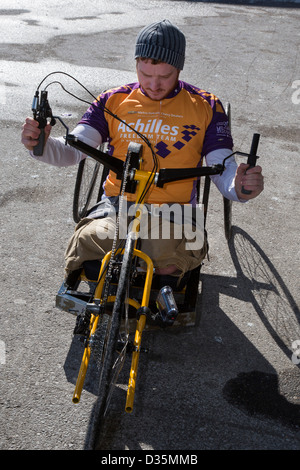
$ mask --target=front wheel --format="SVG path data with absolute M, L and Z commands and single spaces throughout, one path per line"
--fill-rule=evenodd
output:
M 123 347 L 123 352 L 120 353 L 119 342 L 121 335 L 120 327 L 123 314 L 127 307 L 126 299 L 129 289 L 130 275 L 134 246 L 134 239 L 128 236 L 125 247 L 118 283 L 115 300 L 111 315 L 105 325 L 105 336 L 99 334 L 99 339 L 96 332 L 96 339 L 99 343 L 92 347 L 101 352 L 101 370 L 98 388 L 98 397 L 93 412 L 89 435 L 90 433 L 88 447 L 93 449 L 96 446 L 104 424 L 104 420 L 107 412 L 115 382 L 122 367 L 126 348 L 126 343 Z M 97 362 L 99 363 L 99 355 L 97 351 Z

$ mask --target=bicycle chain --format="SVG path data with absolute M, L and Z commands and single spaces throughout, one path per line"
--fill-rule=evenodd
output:
M 101 317 L 99 320 L 97 328 L 91 341 L 90 345 L 93 350 L 93 355 L 95 359 L 98 370 L 100 370 L 102 366 L 102 357 L 105 345 L 105 338 L 108 325 L 109 317 L 105 314 L 104 309 L 109 293 L 109 286 L 111 278 L 111 274 L 114 262 L 114 259 L 119 231 L 120 217 L 124 201 L 125 188 L 127 182 L 130 159 L 130 153 L 125 162 L 122 185 L 120 193 L 119 206 L 119 210 L 116 222 L 116 227 L 111 252 L 111 257 L 107 269 L 103 290 L 102 300 L 100 308 L 103 309 Z M 128 341 L 129 336 L 128 319 L 125 318 L 125 328 L 126 346 Z M 120 358 L 122 359 L 120 354 Z
M 126 185 L 127 183 L 129 169 L 130 159 L 131 154 L 129 152 L 125 161 L 125 165 L 123 175 L 122 187 L 121 188 L 119 200 L 119 208 L 113 242 L 111 252 L 111 257 L 108 266 L 103 291 L 104 293 L 102 297 L 103 300 L 102 305 L 104 306 L 107 300 L 109 292 L 109 285 L 113 266 L 119 230 L 120 218 L 121 211 L 123 210 L 123 205 Z

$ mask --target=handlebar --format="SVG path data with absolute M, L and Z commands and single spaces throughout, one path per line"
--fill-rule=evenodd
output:
M 256 155 L 260 134 L 254 134 L 251 147 L 250 154 L 244 153 L 238 151 L 234 152 L 224 159 L 222 164 L 218 164 L 206 167 L 192 168 L 168 168 L 160 169 L 158 173 L 156 173 L 154 180 L 154 184 L 158 187 L 162 188 L 167 183 L 184 179 L 200 177 L 202 176 L 222 174 L 225 169 L 225 161 L 235 154 L 248 157 L 248 164 L 255 166 L 257 158 L 260 158 Z M 122 178 L 124 167 L 124 162 L 118 158 L 108 155 L 100 150 L 86 144 L 73 135 L 67 133 L 66 138 L 66 143 L 75 148 L 90 156 L 117 174 L 118 179 Z M 142 145 L 133 142 L 129 144 L 128 153 L 132 153 L 139 156 L 141 152 Z M 131 165 L 131 170 L 137 169 Z M 136 164 L 138 160 L 134 159 L 134 164 Z M 131 175 L 135 173 L 131 171 Z
M 161 188 L 167 183 L 174 181 L 190 178 L 200 177 L 200 176 L 221 174 L 225 170 L 224 161 L 223 164 L 214 165 L 210 167 L 188 168 L 174 168 L 160 169 L 158 173 L 156 173 L 154 180 L 154 184 Z M 66 143 L 90 156 L 116 173 L 119 180 L 123 175 L 124 162 L 117 158 L 112 156 L 109 156 L 100 150 L 92 147 L 84 143 L 75 136 L 69 133 L 66 137 Z M 141 144 L 132 143 L 129 144 L 128 153 L 139 153 L 140 151 Z M 131 166 L 131 170 L 136 168 Z
M 66 139 L 66 143 L 75 148 L 90 156 L 117 174 L 117 178 L 121 179 L 123 172 L 124 166 L 124 162 L 116 157 L 110 156 L 100 150 L 90 146 L 80 140 L 75 136 L 71 134 L 67 134 Z
M 156 186 L 161 188 L 167 183 L 175 181 L 209 175 L 213 175 L 220 174 L 224 171 L 225 167 L 221 164 L 216 164 L 218 165 L 213 165 L 209 167 L 189 168 L 179 168 L 161 169 L 156 175 L 154 182 Z
M 44 129 L 47 123 L 47 119 L 51 117 L 51 125 L 54 125 L 57 119 L 61 122 L 66 129 L 66 143 L 93 158 L 115 173 L 118 179 L 122 179 L 124 171 L 124 162 L 117 158 L 109 155 L 96 148 L 92 147 L 78 139 L 79 138 L 69 133 L 69 129 L 59 116 L 53 116 L 51 108 L 48 101 L 47 91 L 41 91 L 40 100 L 38 89 L 33 98 L 32 108 L 34 119 L 38 120 L 41 131 L 38 141 L 38 145 L 34 149 L 34 155 L 39 156 L 43 154 L 45 139 Z M 162 188 L 167 183 L 184 179 L 201 177 L 202 176 L 222 174 L 225 169 L 225 161 L 232 156 L 237 154 L 248 157 L 247 163 L 252 167 L 256 166 L 257 155 L 257 151 L 260 135 L 258 134 L 253 134 L 252 144 L 249 154 L 241 152 L 234 152 L 223 160 L 222 164 L 213 165 L 208 167 L 186 168 L 168 168 L 160 169 L 153 180 L 154 184 L 158 187 Z M 128 152 L 127 156 L 131 156 L 129 170 L 138 169 L 140 157 L 142 152 L 142 145 L 132 142 L 128 146 Z M 251 192 L 242 188 L 243 194 L 251 194 Z M 134 180 L 134 171 L 130 171 L 131 180 Z

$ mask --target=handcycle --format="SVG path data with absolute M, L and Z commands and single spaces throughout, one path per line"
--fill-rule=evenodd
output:
M 58 292 L 56 299 L 57 307 L 76 316 L 75 334 L 81 339 L 84 345 L 84 352 L 73 395 L 73 403 L 79 403 L 90 360 L 92 356 L 97 364 L 97 375 L 95 379 L 98 383 L 97 402 L 93 412 L 92 435 L 94 439 L 109 406 L 113 388 L 124 362 L 127 353 L 131 353 L 131 365 L 126 396 L 125 411 L 129 414 L 133 409 L 139 359 L 142 348 L 142 335 L 148 324 L 164 328 L 173 326 L 180 316 L 195 310 L 198 291 L 199 272 L 200 267 L 195 269 L 177 292 L 173 291 L 168 284 L 158 286 L 158 293 L 154 287 L 154 269 L 152 259 L 138 247 L 140 225 L 146 191 L 152 184 L 162 187 L 167 183 L 184 179 L 205 177 L 202 203 L 204 207 L 204 223 L 206 219 L 210 180 L 211 175 L 221 174 L 226 167 L 226 160 L 236 154 L 248 157 L 248 164 L 255 166 L 259 134 L 254 134 L 250 153 L 234 152 L 221 163 L 210 167 L 175 169 L 161 169 L 155 172 L 143 171 L 140 167 L 143 145 L 136 143 L 130 143 L 125 162 L 100 150 L 90 147 L 68 132 L 67 126 L 63 123 L 67 130 L 66 144 L 78 149 L 104 167 L 103 179 L 106 175 L 106 171 L 113 171 L 122 182 L 122 191 L 121 196 L 128 192 L 135 193 L 135 214 L 126 237 L 121 245 L 113 244 L 112 250 L 105 255 L 101 263 L 97 261 L 96 276 L 94 266 L 86 262 L 72 287 L 64 282 Z M 89 184 L 89 189 L 82 209 L 79 213 L 79 204 L 73 212 L 74 219 L 86 216 L 99 167 L 98 165 Z M 231 231 L 231 202 L 224 198 L 224 208 L 225 234 L 229 240 Z M 80 290 L 81 282 L 89 286 L 88 292 Z M 140 272 L 139 259 L 145 263 L 146 269 Z M 46 117 L 54 118 L 51 111 Z M 132 316 L 134 310 L 134 322 L 130 321 Z M 99 190 L 98 199 L 102 196 Z
M 166 285 L 159 290 L 156 302 L 156 312 L 153 311 L 152 297 L 153 265 L 152 259 L 137 247 L 145 188 L 149 184 L 155 184 L 160 187 L 169 182 L 187 178 L 220 174 L 225 169 L 226 159 L 221 164 L 209 167 L 182 169 L 162 169 L 155 174 L 141 170 L 139 166 L 142 148 L 140 144 L 130 143 L 124 169 L 120 160 L 110 157 L 96 149 L 89 148 L 75 137 L 69 135 L 67 138 L 68 144 L 88 154 L 112 170 L 127 174 L 130 182 L 136 182 L 136 210 L 134 219 L 125 241 L 125 246 L 119 247 L 104 255 L 97 278 L 91 278 L 88 274 L 88 265 L 81 272 L 78 281 L 94 282 L 96 286 L 93 294 L 89 293 L 85 296 L 77 290 L 69 289 L 63 284 L 57 296 L 57 305 L 61 308 L 77 314 L 77 324 L 74 331 L 82 337 L 84 344 L 84 353 L 73 396 L 73 403 L 79 402 L 90 358 L 93 354 L 100 369 L 97 405 L 94 411 L 94 425 L 97 429 L 107 411 L 113 387 L 124 362 L 125 354 L 130 352 L 132 357 L 126 398 L 125 409 L 127 413 L 132 412 L 136 385 L 139 359 L 142 348 L 142 336 L 148 322 L 163 327 L 172 326 L 181 312 L 172 290 Z M 184 288 L 183 311 L 195 308 L 195 304 L 191 305 L 191 287 L 193 283 L 188 283 Z M 137 259 L 146 263 L 146 270 L 143 274 L 142 286 L 135 281 L 139 276 Z M 133 332 L 129 330 L 130 309 L 136 311 L 135 327 Z M 239 152 L 233 152 L 244 156 L 257 157 L 253 149 L 256 145 L 257 139 L 254 135 L 254 142 L 250 155 Z M 133 341 L 129 338 L 133 334 Z

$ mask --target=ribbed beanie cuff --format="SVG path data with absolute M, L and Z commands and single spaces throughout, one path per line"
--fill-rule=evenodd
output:
M 182 70 L 184 65 L 185 55 L 185 47 L 186 43 L 184 34 L 168 20 L 162 20 L 164 21 L 154 23 L 147 26 L 141 30 L 137 37 L 135 53 L 135 58 L 141 57 L 146 58 L 150 58 L 156 60 L 160 60 L 173 66 L 178 69 Z

